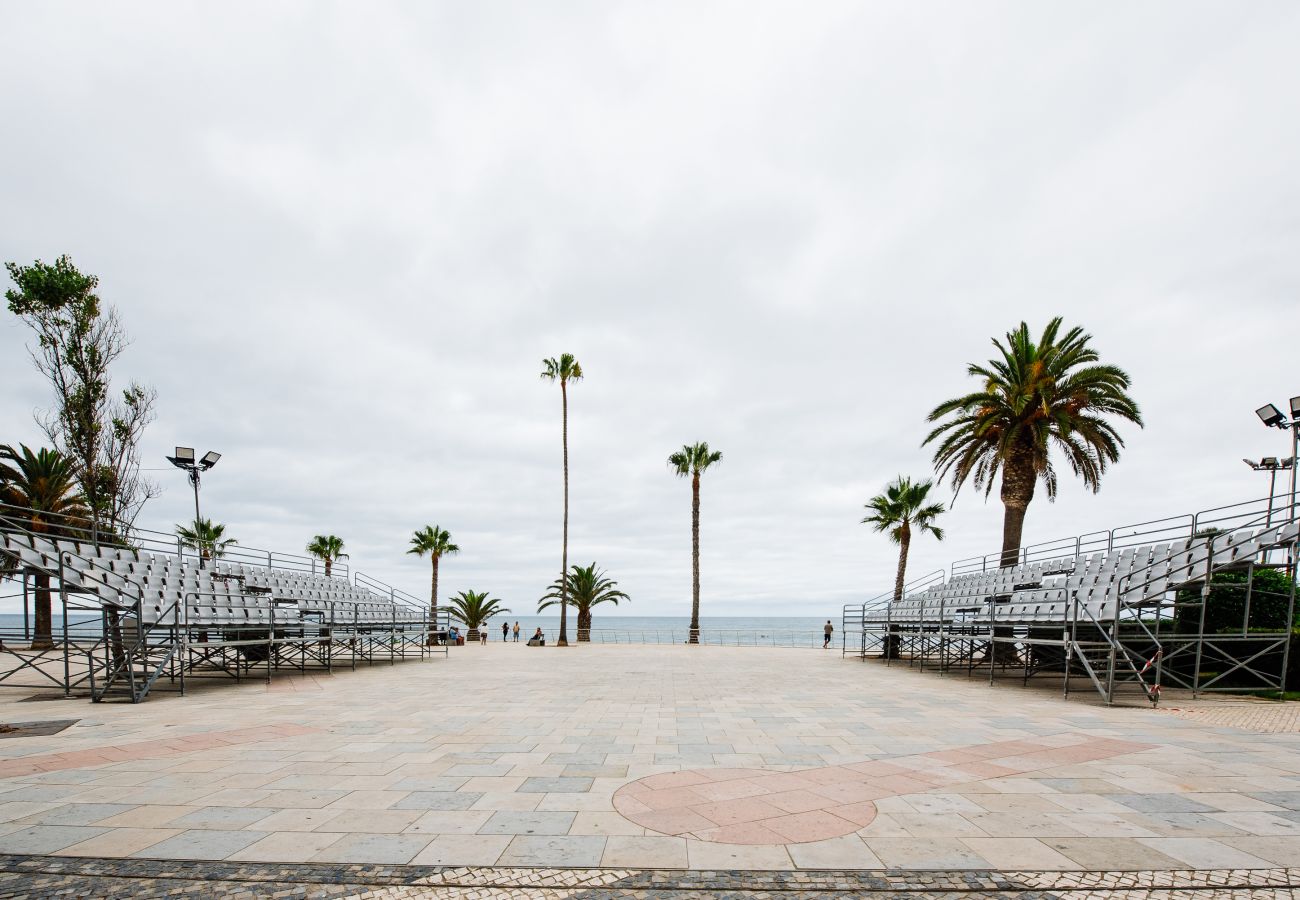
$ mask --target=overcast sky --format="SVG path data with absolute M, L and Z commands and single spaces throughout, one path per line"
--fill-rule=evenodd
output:
M 928 475 L 924 414 L 938 402 L 971 389 L 964 366 L 990 357 L 990 339 L 1026 319 L 1036 331 L 1054 314 L 1086 327 L 1104 358 L 1129 370 L 1148 427 L 1121 427 L 1128 448 L 1096 497 L 1066 478 L 1058 502 L 1031 504 L 1027 542 L 1261 497 L 1267 482 L 1240 459 L 1288 452 L 1284 434 L 1261 427 L 1252 409 L 1300 393 L 1295 351 L 1300 239 L 1300 8 L 1293 3 L 746 3 L 74 4 L 6 2 L 0 9 L 0 257 L 27 263 L 68 253 L 119 310 L 133 341 L 116 372 L 157 386 L 160 416 L 145 437 L 151 467 L 178 443 L 226 454 L 204 482 L 203 509 L 246 545 L 297 550 L 318 531 L 344 536 L 355 568 L 426 595 L 428 562 L 403 555 L 412 530 L 432 522 L 450 530 L 463 552 L 442 565 L 441 590 L 487 589 L 524 615 L 560 566 L 560 389 L 538 379 L 542 357 L 574 352 L 588 377 L 570 391 L 572 562 L 599 561 L 633 598 L 626 615 L 685 614 L 690 606 L 689 484 L 668 472 L 668 453 L 702 439 L 726 457 L 704 480 L 702 540 L 704 614 L 828 615 L 891 586 L 896 550 L 860 522 L 863 503 L 896 474 Z M 39 442 L 30 412 L 51 400 L 23 350 L 30 333 L 7 311 L 0 318 L 0 442 Z M 915 544 L 915 575 L 999 546 L 1002 505 L 966 490 L 945 520 L 949 539 Z M 168 468 L 139 523 L 167 530 L 192 514 L 184 475 Z

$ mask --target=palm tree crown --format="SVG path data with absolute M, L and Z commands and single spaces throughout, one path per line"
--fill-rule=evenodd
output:
M 426 553 L 436 557 L 458 553 L 460 548 L 452 542 L 450 533 L 436 525 L 422 527 L 414 533 L 407 553 L 423 557 Z
M 492 616 L 512 611 L 499 605 L 504 601 L 489 596 L 489 592 L 478 592 L 471 590 L 465 590 L 449 598 L 449 614 L 452 619 L 462 623 L 469 629 L 468 638 L 470 642 L 477 640 L 479 628 Z
M 943 530 L 934 524 L 936 518 L 946 511 L 942 503 L 925 503 L 934 482 L 927 480 L 913 483 L 909 477 L 900 475 L 886 487 L 885 493 L 872 498 L 865 506 L 871 513 L 861 521 L 872 526 L 876 532 L 887 532 L 893 542 L 900 545 L 900 550 L 894 594 L 895 601 L 901 599 L 904 590 L 908 553 L 913 532 L 933 535 L 938 541 L 944 538 Z
M 1061 334 L 1062 318 L 1053 318 L 1035 341 L 1025 323 L 993 343 L 999 354 L 985 365 L 968 365 L 968 374 L 983 380 L 982 389 L 938 404 L 927 419 L 938 423 L 923 443 L 938 442 L 933 459 L 941 478 L 951 473 L 955 491 L 969 478 L 988 495 L 1001 472 L 1001 497 L 1006 507 L 1002 565 L 1013 565 L 1018 557 L 1025 511 L 1040 479 L 1050 500 L 1056 496 L 1057 480 L 1051 457 L 1053 447 L 1063 454 L 1073 473 L 1096 493 L 1108 465 L 1118 460 L 1123 441 L 1109 418 L 1117 418 L 1143 425 L 1138 406 L 1128 394 L 1130 377 L 1117 366 L 1101 364 L 1089 336 L 1078 326 Z
M 176 525 L 176 533 L 183 546 L 199 551 L 201 559 L 207 560 L 223 557 L 230 546 L 237 544 L 237 540 L 224 538 L 226 525 L 219 523 L 213 523 L 210 519 L 198 518 L 190 525 Z
M 322 560 L 324 564 L 324 573 L 328 578 L 332 573 L 332 566 L 334 562 L 342 558 L 348 558 L 348 554 L 344 550 L 344 540 L 332 534 L 330 535 L 316 535 L 306 547 L 307 553 Z
M 558 381 L 565 385 L 571 381 L 577 381 L 583 378 L 582 366 L 572 353 L 563 353 L 557 358 L 547 358 L 542 361 L 543 370 L 540 375 L 542 379 L 554 382 Z
M 577 381 L 583 379 L 583 369 L 574 354 L 564 353 L 558 358 L 543 359 L 541 378 L 552 382 L 559 381 L 561 389 L 562 401 L 563 492 L 562 563 L 560 577 L 562 596 L 567 590 L 565 574 L 568 570 L 567 553 L 569 522 L 569 464 L 567 434 L 567 386 L 570 381 Z M 556 646 L 568 646 L 567 633 L 567 603 L 562 601 L 560 628 Z
M 943 539 L 943 530 L 933 524 L 936 518 L 946 511 L 942 503 L 924 504 L 934 482 L 927 480 L 913 483 L 909 477 L 900 475 L 886 487 L 885 493 L 874 497 L 865 505 L 871 513 L 862 520 L 862 524 L 871 524 L 876 532 L 887 532 L 894 543 L 901 544 L 912 532 L 929 533 L 939 540 Z
M 618 583 L 608 578 L 593 561 L 587 568 L 573 564 L 563 585 L 558 577 L 539 601 L 538 612 L 566 601 L 575 608 L 578 619 L 578 641 L 589 641 L 593 606 L 608 602 L 618 606 L 619 600 L 630 600 L 627 594 L 618 589 Z
M 673 468 L 678 476 L 684 477 L 700 475 L 711 466 L 720 463 L 722 459 L 722 453 L 718 451 L 710 451 L 707 442 L 699 442 L 692 445 L 684 445 L 681 450 L 670 455 L 668 459 L 669 466 Z
M 28 510 L 28 523 L 34 531 L 44 532 L 55 531 L 62 525 L 75 526 L 89 517 L 90 511 L 82 496 L 76 489 L 76 470 L 72 461 L 57 451 L 44 448 L 34 451 L 24 444 L 17 450 L 9 445 L 0 445 L 0 502 Z

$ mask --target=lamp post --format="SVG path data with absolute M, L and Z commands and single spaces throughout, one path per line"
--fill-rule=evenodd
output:
M 1294 396 L 1289 400 L 1290 419 L 1273 404 L 1267 404 L 1257 409 L 1256 413 L 1265 427 L 1274 427 L 1291 431 L 1292 439 L 1292 452 L 1290 472 L 1290 505 L 1288 521 L 1294 521 L 1296 517 L 1296 469 L 1295 462 L 1300 446 L 1300 396 Z
M 220 453 L 209 451 L 200 459 L 196 460 L 195 451 L 192 447 L 175 447 L 174 455 L 166 458 L 176 467 L 186 471 L 194 492 L 195 514 L 195 530 L 199 529 L 201 520 L 199 502 L 200 473 L 211 469 L 221 457 Z M 199 552 L 199 562 L 200 568 L 204 568 L 204 558 L 201 546 Z
M 1280 470 L 1289 470 L 1293 468 L 1294 462 L 1294 457 L 1280 460 L 1276 457 L 1265 457 L 1258 461 L 1243 459 L 1246 464 L 1255 471 L 1267 471 L 1270 475 L 1270 488 L 1268 504 L 1266 515 L 1266 527 L 1271 526 L 1271 516 L 1275 493 L 1276 474 Z

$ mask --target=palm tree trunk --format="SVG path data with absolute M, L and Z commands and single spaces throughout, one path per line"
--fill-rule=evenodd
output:
M 52 604 L 49 574 L 44 572 L 35 572 L 34 618 L 34 625 L 31 650 L 48 650 L 53 648 L 52 631 Z
M 894 594 L 894 603 L 900 601 L 904 595 L 907 560 L 910 544 L 910 530 L 905 521 L 900 528 L 900 548 Z M 901 639 L 897 624 L 891 624 L 884 641 L 883 650 L 884 658 L 891 659 L 898 659 L 900 655 Z
M 1003 469 L 1001 496 L 1004 506 L 1004 520 L 1002 550 L 1000 561 L 1000 567 L 1016 566 L 1019 561 L 1025 516 L 1035 490 L 1036 475 L 1029 451 L 1019 450 L 1012 452 Z
M 692 611 L 689 635 L 689 642 L 693 644 L 699 644 L 700 572 L 699 539 L 700 505 L 700 476 L 698 471 L 693 474 L 692 483 L 692 563 L 693 573 L 692 596 Z
M 332 560 L 328 556 L 324 558 L 324 574 L 327 579 L 331 576 L 332 564 Z
M 900 531 L 900 548 L 893 601 L 897 602 L 902 599 L 905 588 L 905 577 L 910 541 L 910 531 L 904 523 Z
M 590 632 L 592 620 L 592 614 L 589 608 L 585 611 L 580 608 L 577 613 L 577 640 L 580 642 L 590 642 Z
M 567 548 L 569 517 L 569 482 L 567 436 L 567 387 L 563 378 L 561 382 L 562 398 L 562 426 L 564 495 L 561 586 L 561 620 L 557 646 L 568 646 L 567 633 L 567 570 Z
M 427 639 L 427 645 L 432 646 L 436 644 L 436 639 L 434 635 L 437 625 L 437 599 L 438 573 L 439 557 L 437 553 L 431 554 L 432 565 L 431 588 L 431 611 L 430 630 Z

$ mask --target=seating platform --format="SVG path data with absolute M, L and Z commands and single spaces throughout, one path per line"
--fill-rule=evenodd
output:
M 1283 691 L 1288 663 L 1290 624 L 1296 615 L 1294 583 L 1280 596 L 1274 582 L 1262 583 L 1257 576 L 1262 570 L 1293 570 L 1300 522 L 1292 518 L 1274 524 L 1274 502 L 1261 514 L 1235 512 L 1227 527 L 1196 528 L 1197 515 L 1185 536 L 1161 542 L 1021 561 L 1013 566 L 999 566 L 996 556 L 979 571 L 930 574 L 910 587 L 899 600 L 887 595 L 867 603 L 843 607 L 844 652 L 866 657 L 876 649 L 887 659 L 904 658 L 921 667 L 988 669 L 990 680 L 999 672 L 1015 672 L 1025 679 L 1044 672 L 1059 673 L 1068 696 L 1071 675 L 1086 675 L 1109 704 L 1121 689 L 1132 687 L 1153 704 L 1158 702 L 1162 681 L 1199 691 L 1252 688 Z M 1231 596 L 1240 620 L 1232 628 L 1206 626 L 1211 591 L 1217 597 Z
M 274 670 L 288 666 L 300 670 L 428 657 L 432 653 L 446 653 L 446 613 L 434 621 L 420 600 L 358 574 L 354 583 L 340 577 L 119 546 L 46 536 L 8 527 L 0 529 L 0 554 L 20 575 L 26 596 L 39 589 L 37 578 L 49 583 L 56 615 L 62 613 L 60 633 L 55 635 L 56 652 L 62 655 L 64 693 L 86 686 L 95 702 L 118 695 L 139 703 L 161 681 L 184 692 L 188 678 L 217 675 L 241 678 L 258 672 L 269 680 Z M 58 665 L 51 665 L 51 652 L 21 651 L 19 634 L 0 635 L 4 650 L 20 655 L 20 665 L 0 675 L 0 685 L 23 670 L 59 683 Z

